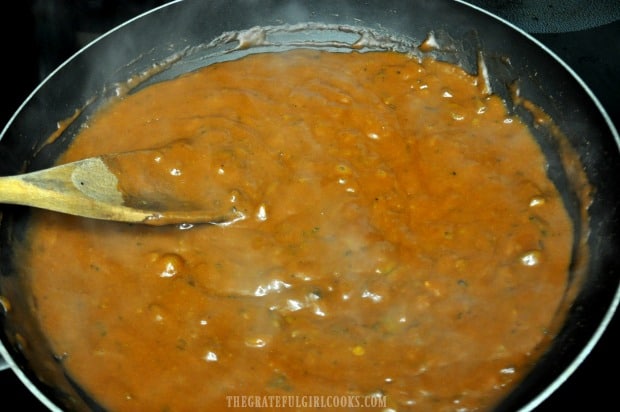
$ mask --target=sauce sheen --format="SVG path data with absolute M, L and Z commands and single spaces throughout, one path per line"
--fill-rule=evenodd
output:
M 296 50 L 252 55 L 236 61 L 214 64 L 170 81 L 155 84 L 108 105 L 91 119 L 60 161 L 65 162 L 106 153 L 159 147 L 158 154 L 123 168 L 123 189 L 134 194 L 147 181 L 160 181 L 167 194 L 185 202 L 238 211 L 245 217 L 228 225 L 188 225 L 155 227 L 110 223 L 41 211 L 34 212 L 28 238 L 22 249 L 39 320 L 53 350 L 73 379 L 108 411 L 169 411 L 228 410 L 227 397 L 238 395 L 355 395 L 385 397 L 386 406 L 374 410 L 465 411 L 490 409 L 518 383 L 550 342 L 567 283 L 574 229 L 556 189 L 546 175 L 544 156 L 525 124 L 508 112 L 499 97 L 482 93 L 478 79 L 455 66 L 429 59 L 421 61 L 396 52 L 340 53 Z

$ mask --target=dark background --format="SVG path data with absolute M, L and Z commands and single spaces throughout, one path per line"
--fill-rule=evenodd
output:
M 0 127 L 4 127 L 12 115 L 43 78 L 86 43 L 120 23 L 165 1 L 152 0 L 22 0 L 11 2 L 12 8 L 6 8 L 0 16 L 3 84 L 0 108 Z M 620 127 L 620 3 L 616 0 L 573 1 L 531 0 L 472 0 L 471 2 L 492 11 L 528 31 L 571 66 L 600 100 L 616 126 Z M 547 400 L 536 410 L 541 412 L 556 411 L 588 411 L 619 410 L 620 391 L 615 374 L 619 366 L 620 334 L 620 319 L 617 313 L 601 340 L 578 370 Z M 0 410 L 39 412 L 47 411 L 9 369 L 0 373 Z

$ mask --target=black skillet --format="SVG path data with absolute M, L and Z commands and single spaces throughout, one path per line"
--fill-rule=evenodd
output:
M 393 33 L 413 40 L 414 45 L 424 40 L 431 31 L 438 33 L 444 41 L 456 44 L 463 52 L 457 59 L 470 71 L 478 70 L 474 50 L 480 49 L 488 62 L 494 89 L 511 101 L 503 86 L 517 79 L 523 95 L 549 113 L 578 153 L 595 191 L 594 201 L 590 209 L 589 263 L 584 287 L 572 306 L 568 320 L 550 350 L 523 383 L 499 406 L 498 410 L 532 409 L 553 393 L 580 365 L 607 327 L 618 303 L 619 295 L 620 263 L 614 258 L 620 249 L 620 193 L 613 180 L 620 175 L 619 137 L 603 108 L 585 84 L 566 66 L 541 45 L 522 32 L 478 9 L 454 1 L 312 1 L 300 2 L 268 1 L 214 1 L 206 2 L 186 0 L 174 3 L 133 20 L 109 33 L 68 60 L 43 82 L 15 113 L 3 131 L 0 143 L 0 172 L 7 174 L 50 164 L 70 140 L 76 128 L 69 128 L 57 143 L 33 156 L 34 150 L 54 131 L 57 121 L 68 118 L 94 96 L 105 96 L 114 82 L 122 80 L 179 50 L 207 42 L 223 32 L 260 26 L 311 21 L 369 27 L 379 32 Z M 1 352 L 28 389 L 49 409 L 99 408 L 65 373 L 59 361 L 50 356 L 45 343 L 28 312 L 28 295 L 10 294 L 8 286 L 16 275 L 12 269 L 10 249 L 12 238 L 19 237 L 27 220 L 27 210 L 5 207 L 0 225 L 0 295 L 6 295 L 12 303 L 12 310 L 1 317 L 0 339 L 2 343 Z M 577 209 L 579 203 L 554 154 L 550 153 L 551 171 L 572 208 Z M 198 53 L 156 80 L 199 66 L 206 61 Z M 543 145 L 548 141 L 545 131 L 535 130 Z M 440 58 L 455 59 L 452 53 L 440 53 Z M 15 340 L 16 331 L 24 338 Z M 27 355 L 33 352 L 39 353 L 34 358 Z M 21 349 L 26 341 L 29 349 Z M 44 384 L 39 376 L 46 376 Z

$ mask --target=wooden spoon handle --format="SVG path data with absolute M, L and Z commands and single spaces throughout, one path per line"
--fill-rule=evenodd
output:
M 154 212 L 129 208 L 123 205 L 123 197 L 117 187 L 117 178 L 107 167 L 102 159 L 95 157 L 43 170 L 15 176 L 0 177 L 0 203 L 16 204 L 52 210 L 64 213 L 98 219 L 113 220 L 128 222 L 141 222 L 156 217 Z

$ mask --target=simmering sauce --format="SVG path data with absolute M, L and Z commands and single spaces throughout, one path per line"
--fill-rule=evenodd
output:
M 125 169 L 125 185 L 138 184 L 143 176 L 159 179 L 181 199 L 237 211 L 244 217 L 227 225 L 186 225 L 153 227 L 96 221 L 42 211 L 34 213 L 23 253 L 41 327 L 69 375 L 107 411 L 217 411 L 252 405 L 304 410 L 330 406 L 367 406 L 386 411 L 465 411 L 490 409 L 516 385 L 548 344 L 566 287 L 574 230 L 558 193 L 546 174 L 543 154 L 524 123 L 508 113 L 501 99 L 483 92 L 477 78 L 450 64 L 431 60 L 418 60 L 396 52 L 341 53 L 297 50 L 251 55 L 235 61 L 219 63 L 139 91 L 109 104 L 92 118 L 62 158 L 63 162 L 111 152 L 159 147 L 159 152 Z

